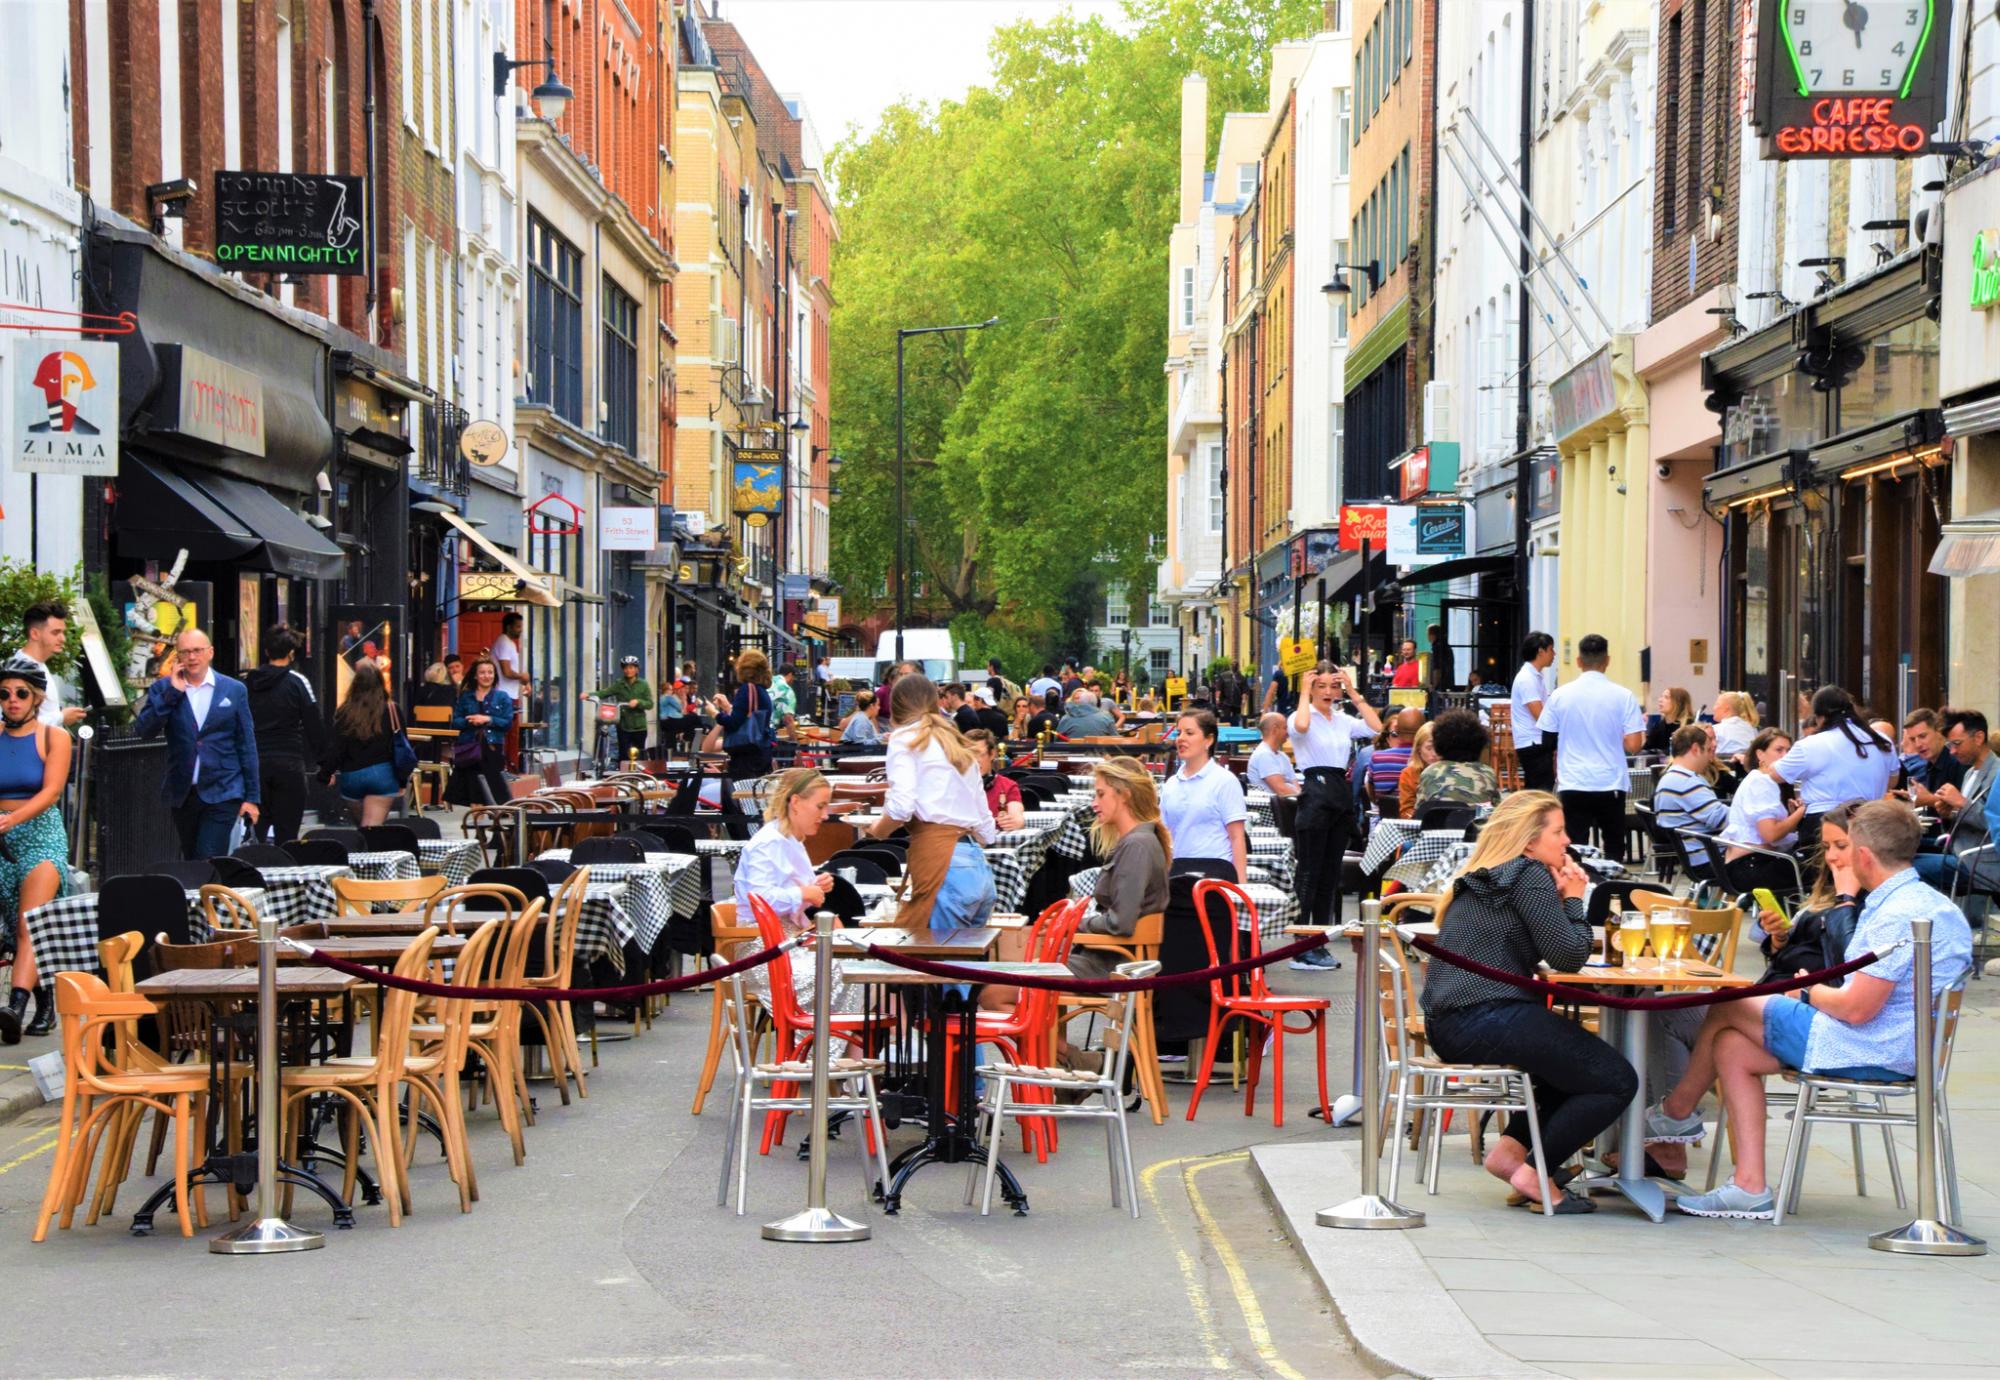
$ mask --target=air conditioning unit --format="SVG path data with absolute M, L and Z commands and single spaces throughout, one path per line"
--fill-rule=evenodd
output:
M 1452 411 L 1452 385 L 1447 381 L 1433 380 L 1425 384 L 1423 403 L 1423 437 L 1426 444 L 1448 443 L 1456 440 Z

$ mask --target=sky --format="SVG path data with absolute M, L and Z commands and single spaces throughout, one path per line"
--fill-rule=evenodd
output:
M 881 112 L 904 97 L 927 101 L 958 98 L 972 86 L 984 84 L 989 77 L 988 42 L 995 29 L 1019 20 L 1051 17 L 1066 9 L 1115 21 L 1123 17 L 1119 0 L 719 0 L 720 15 L 737 26 L 779 92 L 801 96 L 822 143 L 829 150 L 845 136 L 851 124 L 871 130 Z

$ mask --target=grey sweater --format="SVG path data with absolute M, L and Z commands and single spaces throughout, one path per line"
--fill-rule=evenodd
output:
M 1141 916 L 1164 912 L 1169 898 L 1168 871 L 1165 852 L 1156 825 L 1142 822 L 1126 833 L 1113 847 L 1109 860 L 1098 876 L 1095 894 L 1096 908 L 1079 927 L 1087 932 L 1130 936 Z M 1084 949 L 1073 951 L 1069 967 L 1081 976 L 1106 977 L 1117 955 L 1105 951 Z
M 1577 972 L 1592 952 L 1592 935 L 1582 898 L 1564 901 L 1556 890 L 1553 875 L 1544 864 L 1523 856 L 1495 867 L 1472 872 L 1459 879 L 1444 913 L 1437 942 L 1440 947 L 1490 967 L 1532 977 L 1540 960 L 1559 972 Z M 1538 996 L 1433 959 L 1427 969 L 1420 1001 L 1427 1015 L 1495 1001 L 1541 1002 Z

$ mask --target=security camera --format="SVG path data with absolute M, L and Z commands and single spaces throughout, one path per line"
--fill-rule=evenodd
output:
M 322 470 L 316 473 L 316 486 L 319 493 L 324 495 L 333 493 L 333 486 L 327 471 Z
M 192 200 L 198 191 L 193 179 L 182 177 L 149 185 L 145 189 L 145 196 L 149 202 L 174 204 Z
M 1666 462 L 1662 462 L 1656 465 L 1656 473 L 1660 479 L 1666 479 L 1671 478 L 1672 472 L 1672 468 L 1670 464 Z

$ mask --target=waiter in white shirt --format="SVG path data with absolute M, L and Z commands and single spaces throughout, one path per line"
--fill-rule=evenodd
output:
M 1291 742 L 1303 782 L 1296 832 L 1297 884 L 1304 924 L 1339 924 L 1341 913 L 1340 883 L 1347 842 L 1352 835 L 1355 807 L 1347 770 L 1358 742 L 1372 739 L 1383 730 L 1379 716 L 1335 665 L 1323 662 L 1307 675 L 1301 705 L 1289 721 Z M 1343 699 L 1355 712 L 1337 705 Z
M 1840 804 L 1883 799 L 1900 763 L 1894 746 L 1860 717 L 1852 697 L 1839 686 L 1823 686 L 1814 694 L 1810 708 L 1819 728 L 1799 741 L 1771 768 L 1777 779 L 1794 784 L 1805 813 L 1798 826 L 1797 856 L 1808 864 L 1808 884 L 1820 869 L 1820 834 L 1823 815 Z
M 1522 652 L 1523 663 L 1513 680 L 1511 694 L 1511 734 L 1523 782 L 1527 789 L 1553 791 L 1556 786 L 1554 749 L 1543 741 L 1540 719 L 1550 692 L 1547 673 L 1555 657 L 1553 637 L 1546 632 L 1532 631 L 1523 642 Z
M 1623 863 L 1625 855 L 1625 815 L 1629 776 L 1627 756 L 1644 745 L 1645 718 L 1637 697 L 1602 674 L 1608 663 L 1608 643 L 1602 635 L 1590 634 L 1579 640 L 1576 662 L 1581 675 L 1550 694 L 1538 719 L 1543 742 L 1554 746 L 1558 788 L 1570 837 L 1581 842 L 1594 830 L 1604 856 Z
M 63 684 L 48 668 L 49 661 L 63 652 L 66 646 L 66 610 L 63 605 L 52 601 L 42 601 L 30 605 L 23 613 L 24 641 L 18 654 L 41 664 L 47 677 L 47 691 L 39 712 L 39 721 L 54 727 L 72 728 L 86 717 L 88 711 L 81 707 L 63 708 Z

